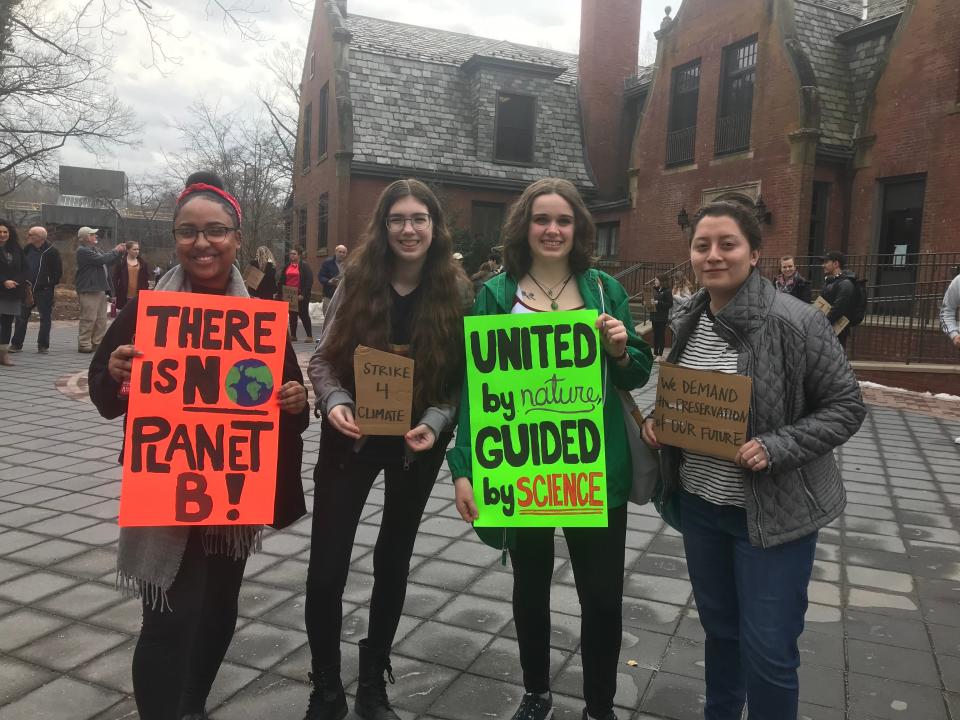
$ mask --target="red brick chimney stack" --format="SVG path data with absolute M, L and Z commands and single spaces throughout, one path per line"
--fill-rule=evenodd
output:
M 579 55 L 579 92 L 587 158 L 598 186 L 601 199 L 611 199 L 624 196 L 626 179 L 622 177 L 624 164 L 621 155 L 629 152 L 629 147 L 621 147 L 624 79 L 636 74 L 638 58 L 642 0 L 581 0 L 580 46 Z

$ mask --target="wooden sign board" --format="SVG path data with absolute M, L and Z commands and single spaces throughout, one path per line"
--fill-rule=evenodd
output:
M 251 264 L 246 267 L 243 273 L 243 279 L 247 287 L 253 290 L 257 290 L 259 287 L 264 277 L 264 273 L 259 268 Z
M 832 305 L 821 296 L 818 296 L 817 300 L 812 305 L 826 315 L 832 310 Z M 842 316 L 831 325 L 836 335 L 838 335 L 849 325 L 849 321 L 846 316 Z
M 751 378 L 740 375 L 684 368 L 670 363 L 660 363 L 654 415 L 654 429 L 658 441 L 663 444 L 684 448 L 693 452 L 733 461 L 738 450 L 747 440 L 747 424 L 752 386 Z
M 282 300 L 288 304 L 289 308 L 289 312 L 298 312 L 299 308 L 299 302 L 298 298 L 299 294 L 299 289 L 291 286 L 282 286 Z
M 354 355 L 356 402 L 355 420 L 363 435 L 377 435 L 402 436 L 412 428 L 412 413 L 414 360 L 398 355 L 360 345 Z

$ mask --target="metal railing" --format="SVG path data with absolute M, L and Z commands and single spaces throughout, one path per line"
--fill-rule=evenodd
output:
M 960 355 L 940 329 L 940 307 L 947 288 L 954 276 L 960 272 L 960 252 L 956 253 L 877 254 L 848 256 L 846 265 L 856 276 L 867 280 L 867 307 L 864 322 L 852 329 L 847 346 L 848 356 L 853 360 L 868 360 L 898 363 L 960 363 Z M 630 296 L 636 322 L 640 324 L 647 322 L 654 275 L 665 275 L 674 287 L 685 282 L 694 290 L 697 286 L 689 261 L 677 264 L 630 261 L 619 261 L 600 266 L 621 282 Z M 823 285 L 823 270 L 819 257 L 798 257 L 795 261 L 798 271 L 812 282 L 816 298 Z M 772 280 L 779 272 L 779 257 L 762 258 L 757 265 L 763 275 Z
M 688 128 L 672 132 L 667 132 L 666 163 L 667 166 L 672 166 L 694 162 L 694 157 L 696 134 L 696 125 Z
M 741 151 L 749 149 L 751 126 L 751 112 L 743 112 L 717 118 L 715 133 L 715 154 L 723 154 Z

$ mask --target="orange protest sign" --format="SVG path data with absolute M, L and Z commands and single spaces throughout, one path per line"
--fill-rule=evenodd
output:
M 119 518 L 120 526 L 261 524 L 273 522 L 279 430 L 279 405 L 276 398 L 282 379 L 287 330 L 286 305 L 280 302 L 176 292 L 140 291 L 135 344 L 142 355 L 133 362 L 127 417 Z

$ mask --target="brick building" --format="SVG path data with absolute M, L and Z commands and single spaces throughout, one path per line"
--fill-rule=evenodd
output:
M 674 19 L 666 18 L 659 33 L 657 64 L 631 150 L 630 189 L 633 231 L 623 236 L 620 252 L 624 258 L 680 262 L 687 257 L 679 220 L 706 201 L 726 196 L 764 205 L 766 255 L 816 255 L 825 249 L 841 249 L 852 254 L 885 254 L 878 264 L 899 265 L 907 253 L 960 251 L 960 242 L 949 228 L 956 222 L 955 198 L 960 191 L 960 163 L 956 162 L 960 130 L 960 4 L 955 0 L 726 0 L 722 15 L 715 0 L 685 0 Z M 889 283 L 881 266 L 871 283 Z
M 618 219 L 626 214 L 628 147 L 640 106 L 639 84 L 625 92 L 625 78 L 636 76 L 640 21 L 640 0 L 584 0 L 580 55 L 349 14 L 346 0 L 319 0 L 315 6 L 301 87 L 301 108 L 291 226 L 291 241 L 304 247 L 312 260 L 329 254 L 336 243 L 357 244 L 382 189 L 397 177 L 415 176 L 435 185 L 453 226 L 476 236 L 497 236 L 506 208 L 528 183 L 548 175 L 572 180 L 597 209 L 599 219 L 613 219 L 601 227 L 601 253 L 616 256 Z

